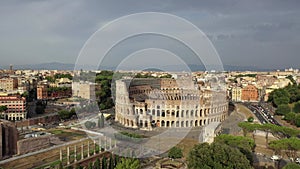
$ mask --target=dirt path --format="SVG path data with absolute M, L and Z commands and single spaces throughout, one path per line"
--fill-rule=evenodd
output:
M 222 121 L 222 127 L 225 131 L 226 129 L 226 133 L 234 135 L 240 135 L 241 133 L 241 129 L 242 128 L 238 127 L 238 123 L 242 122 L 246 118 L 243 114 L 239 113 L 237 109 L 233 111 L 223 123 Z
M 245 120 L 246 120 L 250 117 L 254 117 L 254 121 L 257 122 L 259 122 L 258 118 L 253 114 L 251 110 L 250 110 L 245 106 L 241 104 L 236 104 L 236 107 L 239 114 L 243 115 L 244 119 Z

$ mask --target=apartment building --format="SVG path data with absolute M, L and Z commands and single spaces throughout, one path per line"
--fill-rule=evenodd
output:
M 0 81 L 0 89 L 8 91 L 10 91 L 14 90 L 18 88 L 18 80 L 17 78 L 3 77 L 5 78 L 1 78 Z
M 4 112 L 2 112 L 2 117 L 3 115 L 4 119 L 14 121 L 25 119 L 27 117 L 26 100 L 25 98 L 18 95 L 14 95 L 16 96 L 1 96 L 0 99 L 0 106 L 6 106 L 7 108 L 8 109 Z

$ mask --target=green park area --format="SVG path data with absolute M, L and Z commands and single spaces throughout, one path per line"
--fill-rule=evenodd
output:
M 298 127 L 300 127 L 300 85 L 293 81 L 295 80 L 290 80 L 294 83 L 283 88 L 277 89 L 275 90 L 270 93 L 268 98 L 268 102 L 272 103 L 273 105 L 276 109 L 275 114 L 281 116 L 287 122 Z
M 87 137 L 85 132 L 72 130 L 73 129 L 51 129 L 47 131 L 52 134 L 53 134 L 58 137 L 64 141 L 70 141 L 77 140 L 82 138 L 86 138 Z

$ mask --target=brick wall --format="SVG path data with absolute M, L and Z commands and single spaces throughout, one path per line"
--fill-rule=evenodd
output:
M 50 147 L 50 137 L 52 136 L 43 136 L 41 137 L 31 138 L 20 140 L 17 143 L 18 151 L 18 155 L 25 154 L 29 152 L 30 152 L 36 151 L 44 148 Z

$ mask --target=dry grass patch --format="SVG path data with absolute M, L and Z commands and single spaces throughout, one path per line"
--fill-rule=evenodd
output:
M 194 146 L 195 145 L 199 143 L 198 140 L 185 138 L 176 146 L 180 148 L 181 148 L 183 153 L 183 157 L 185 157 L 185 159 L 188 155 L 188 154 L 190 151 Z

